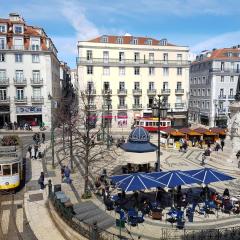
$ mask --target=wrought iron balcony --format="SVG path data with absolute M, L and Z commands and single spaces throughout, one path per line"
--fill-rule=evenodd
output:
M 221 99 L 226 99 L 226 95 L 219 95 L 218 98 Z
M 171 92 L 171 90 L 169 89 L 163 89 L 162 88 L 161 93 L 165 95 L 169 95 Z
M 127 89 L 118 89 L 117 91 L 118 95 L 127 95 Z
M 128 109 L 127 104 L 119 104 L 118 107 L 118 109 L 127 109 L 127 107 Z
M 184 94 L 184 89 L 175 89 L 175 94 Z
M 225 114 L 227 112 L 226 109 L 227 108 L 218 108 L 217 110 L 219 114 Z
M 209 72 L 212 73 L 218 73 L 223 74 L 232 73 L 232 74 L 236 73 L 236 74 L 240 73 L 240 69 L 238 68 L 222 68 L 224 69 L 218 68 L 213 68 L 209 69 Z
M 141 109 L 142 109 L 142 104 L 133 104 L 132 107 L 134 110 Z
M 39 45 L 32 45 L 30 46 L 29 46 L 28 50 L 33 51 L 41 51 L 41 46 Z
M 39 85 L 37 86 L 42 85 L 43 85 L 43 79 L 37 78 L 31 78 L 31 85 Z
M 104 104 L 103 106 L 102 104 L 102 109 L 108 110 L 108 106 L 110 110 L 111 108 L 112 110 L 112 105 L 108 105 Z
M 175 108 L 184 108 L 185 104 L 183 103 L 175 103 Z
M 96 108 L 97 108 L 95 104 L 89 104 L 89 110 L 96 110 Z
M 85 92 L 86 95 L 95 95 L 96 93 L 96 89 L 86 89 Z
M 151 95 L 155 96 L 156 94 L 156 89 L 147 89 L 147 95 Z
M 25 50 L 25 46 L 23 45 L 12 45 L 11 48 L 13 50 Z
M 13 78 L 14 82 L 14 85 L 23 86 L 27 84 L 27 82 L 26 78 Z
M 102 92 L 103 95 L 107 95 L 110 94 L 111 95 L 112 94 L 112 90 L 110 89 L 103 89 Z
M 0 102 L 1 104 L 5 104 L 10 103 L 10 97 L 4 97 L 6 98 L 2 97 L 4 98 L 0 98 Z
M 230 100 L 234 100 L 235 98 L 235 96 L 233 95 L 228 95 L 228 99 Z
M 134 89 L 132 90 L 133 94 L 134 95 L 142 95 L 142 89 Z
M 41 96 L 32 96 L 31 99 L 32 103 L 44 103 L 44 98 Z
M 8 50 L 8 45 L 4 44 L 0 44 L 0 50 Z
M 0 78 L 0 86 L 8 86 L 9 84 L 9 78 Z
M 19 103 L 27 103 L 27 97 L 14 97 L 14 100 L 16 104 Z

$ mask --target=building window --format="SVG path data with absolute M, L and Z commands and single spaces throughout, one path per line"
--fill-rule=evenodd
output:
M 122 37 L 118 37 L 117 40 L 117 44 L 123 44 L 123 38 Z
M 198 96 L 201 96 L 201 89 L 198 89 Z
M 119 82 L 119 90 L 125 90 L 125 82 Z
M 210 102 L 207 102 L 206 108 L 209 109 L 210 107 Z
M 120 106 L 124 106 L 125 104 L 125 97 L 119 97 L 119 104 Z
M 207 89 L 207 96 L 210 96 L 210 89 Z
M 33 97 L 36 98 L 40 98 L 41 96 L 41 88 L 37 87 L 39 88 L 34 87 L 33 90 Z
M 17 81 L 23 81 L 24 77 L 23 74 L 23 70 L 16 70 L 15 75 Z
M 210 83 L 210 79 L 209 75 L 206 79 L 206 84 L 209 85 Z
M 163 53 L 163 61 L 168 61 L 168 53 Z
M 182 75 L 182 68 L 180 67 L 181 68 L 177 68 L 177 75 Z
M 108 43 L 108 37 L 107 36 L 103 36 L 102 39 L 102 41 L 100 42 L 104 43 Z
M 87 66 L 87 73 L 88 75 L 92 75 L 93 73 L 93 66 Z
M 202 77 L 202 84 L 206 84 L 206 77 Z
M 140 75 L 140 67 L 134 67 L 134 75 Z
M 225 64 L 223 63 L 225 62 L 221 62 L 221 71 L 224 71 Z
M 134 82 L 134 90 L 140 90 L 140 82 Z
M 137 62 L 138 63 L 140 59 L 140 55 L 139 52 L 135 52 L 134 55 L 134 62 Z
M 202 105 L 203 110 L 205 107 L 205 102 L 203 100 Z
M 103 67 L 103 75 L 110 75 L 110 68 L 108 67 Z
M 134 104 L 136 105 L 140 105 L 140 97 L 134 97 Z
M 22 88 L 17 88 L 16 91 L 16 96 L 17 100 L 23 100 L 24 98 L 24 89 Z
M 194 89 L 194 96 L 197 96 L 197 91 L 198 90 Z
M 4 25 L 0 25 L 0 32 L 5 33 L 6 31 L 6 26 Z
M 200 76 L 198 79 L 198 84 L 201 84 L 202 82 L 202 80 Z
M 163 74 L 164 76 L 168 76 L 169 74 L 169 69 L 166 67 L 164 67 L 163 70 Z
M 124 52 L 119 52 L 119 62 L 123 62 L 124 60 Z
M 234 76 L 230 76 L 230 82 L 234 82 Z
M 182 54 L 177 54 L 177 61 L 182 61 Z
M 22 62 L 23 60 L 23 55 L 21 54 L 15 54 L 15 62 Z
M 40 71 L 38 70 L 33 70 L 32 74 L 33 80 L 38 81 L 40 80 Z
M 125 75 L 125 67 L 119 67 L 119 75 Z
M 202 96 L 205 96 L 205 89 L 202 89 Z
M 33 54 L 32 57 L 32 62 L 35 63 L 39 63 L 40 61 L 39 55 L 37 54 Z
M 103 51 L 103 61 L 104 63 L 108 63 L 109 61 L 109 52 L 107 51 Z
M 5 54 L 4 53 L 0 53 L 0 62 L 5 62 Z
M 149 75 L 154 75 L 155 73 L 155 68 L 153 67 L 149 67 Z
M 136 38 L 133 39 L 133 44 L 136 45 L 138 44 L 138 39 Z
M 168 88 L 168 82 L 163 82 L 163 90 L 167 90 Z
M 147 39 L 146 42 L 147 45 L 152 45 L 152 39 Z
M 6 100 L 7 98 L 7 92 L 6 88 L 2 88 L 4 89 L 0 89 L 0 100 Z
M 0 81 L 3 80 L 7 79 L 6 78 L 6 70 L 0 70 Z
M 89 60 L 87 61 L 92 60 L 92 50 L 87 50 L 87 55 L 86 53 L 87 56 L 87 60 Z
M 220 96 L 223 96 L 224 94 L 224 89 L 220 89 Z
M 19 34 L 23 33 L 22 32 L 22 26 L 15 26 L 14 29 L 14 33 Z
M 230 96 L 233 96 L 233 88 L 231 88 L 230 91 Z
M 182 82 L 177 82 L 177 90 L 183 89 L 182 88 Z
M 110 86 L 109 82 L 104 82 L 104 92 L 106 92 L 110 90 Z
M 221 76 L 221 82 L 224 82 L 224 76 Z
M 154 63 L 154 53 L 149 53 L 149 63 L 152 64 Z
M 149 82 L 149 90 L 154 90 L 155 89 L 154 84 L 154 82 Z

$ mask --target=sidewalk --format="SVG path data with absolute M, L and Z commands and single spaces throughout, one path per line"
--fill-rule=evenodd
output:
M 47 187 L 41 191 L 38 183 L 38 179 L 42 170 L 43 172 L 42 162 L 39 158 L 38 160 L 32 160 L 31 162 L 32 172 L 32 176 L 31 181 L 26 184 L 26 191 L 24 195 L 24 205 L 26 216 L 28 220 L 29 224 L 37 239 L 42 240 L 52 240 L 54 239 L 59 240 L 63 240 L 65 239 L 57 228 L 53 222 L 49 213 L 49 210 L 46 204 L 48 198 Z M 48 183 L 48 178 L 45 178 L 45 183 Z

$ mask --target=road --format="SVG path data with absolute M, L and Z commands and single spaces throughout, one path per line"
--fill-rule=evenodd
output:
M 1 192 L 0 199 L 0 240 L 37 240 L 29 225 L 25 214 L 24 207 L 24 202 L 25 182 L 16 193 L 9 193 Z M 27 148 L 32 142 L 32 134 L 18 134 L 22 141 L 24 149 L 23 156 L 26 156 Z M 31 179 L 31 160 L 27 159 L 23 161 L 25 161 L 26 174 L 25 178 L 27 183 Z M 50 138 L 49 137 L 49 133 L 46 133 L 46 139 Z

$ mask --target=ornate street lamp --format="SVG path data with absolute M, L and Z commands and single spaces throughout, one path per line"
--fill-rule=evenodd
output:
M 110 91 L 108 91 L 106 100 L 108 112 L 107 125 L 107 147 L 109 150 L 110 146 L 110 138 L 109 134 L 110 130 L 110 122 L 109 120 L 110 108 L 112 101 L 110 95 Z
M 167 112 L 168 108 L 166 107 L 167 99 L 166 97 L 159 94 L 158 97 L 158 99 L 155 99 L 155 102 L 152 107 L 152 112 L 154 117 L 158 117 L 158 146 L 157 155 L 156 170 L 159 171 L 160 171 L 160 117 L 162 118 L 166 118 L 167 114 Z

